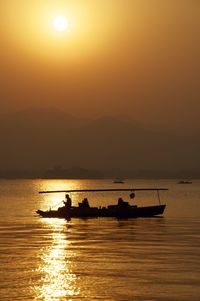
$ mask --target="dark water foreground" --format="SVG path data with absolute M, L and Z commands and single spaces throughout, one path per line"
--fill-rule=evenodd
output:
M 162 199 L 168 204 L 163 218 L 142 218 L 126 220 L 120 220 L 105 218 L 83 220 L 75 219 L 68 221 L 56 219 L 43 219 L 36 216 L 35 212 L 38 208 L 46 209 L 55 205 L 62 199 L 62 195 L 48 195 L 42 196 L 37 194 L 38 190 L 95 187 L 111 187 L 113 181 L 39 181 L 0 181 L 1 192 L 0 201 L 0 300 L 93 300 L 178 301 L 200 301 L 200 187 L 199 182 L 193 183 L 190 187 L 177 185 L 175 181 L 127 181 L 125 185 L 137 187 L 170 187 L 169 193 L 164 193 Z M 105 204 L 109 201 L 107 195 L 91 195 L 91 205 Z M 143 202 L 157 202 L 153 195 L 139 195 L 134 201 L 139 204 Z M 74 195 L 74 203 L 78 202 L 82 196 Z M 119 195 L 111 195 L 114 203 Z M 124 198 L 129 197 L 123 194 Z

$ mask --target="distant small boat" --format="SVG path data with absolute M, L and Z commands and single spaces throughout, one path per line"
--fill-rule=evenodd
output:
M 164 188 L 153 189 L 149 189 L 145 188 L 146 189 L 97 189 L 81 190 L 47 191 L 43 191 L 39 193 L 55 193 L 62 192 L 66 193 L 66 199 L 64 202 L 64 206 L 59 208 L 56 210 L 49 210 L 45 211 L 41 210 L 37 210 L 36 213 L 43 217 L 50 218 L 63 218 L 67 219 L 76 218 L 112 217 L 117 218 L 128 218 L 147 217 L 151 217 L 159 215 L 162 215 L 165 209 L 166 205 L 160 203 L 159 190 L 169 190 Z M 103 192 L 115 192 L 118 191 L 131 191 L 130 198 L 134 199 L 135 195 L 134 191 L 156 191 L 158 196 L 159 203 L 158 205 L 146 206 L 140 207 L 136 205 L 131 205 L 119 197 L 118 202 L 116 205 L 109 205 L 106 207 L 90 207 L 88 200 L 85 197 L 82 202 L 78 203 L 78 206 L 72 206 L 72 202 L 70 197 L 68 193 Z
M 124 182 L 124 180 L 120 178 L 118 178 L 114 180 L 113 183 L 118 184 L 123 184 Z
M 177 183 L 179 184 L 192 184 L 192 181 L 186 181 L 182 180 Z

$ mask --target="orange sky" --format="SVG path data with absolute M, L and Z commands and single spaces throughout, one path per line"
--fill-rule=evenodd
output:
M 169 122 L 197 126 L 200 109 L 200 87 L 199 83 L 200 73 L 200 37 L 199 32 L 200 24 L 200 2 L 195 0 L 168 0 L 164 1 L 156 0 L 149 1 L 145 0 L 100 0 L 42 1 L 9 0 L 0 2 L 0 96 L 2 113 L 32 106 L 55 106 L 77 116 L 94 116 L 127 114 L 142 122 L 154 120 L 165 123 Z M 57 15 L 65 15 L 68 19 L 71 27 L 65 32 L 61 33 L 55 32 L 52 26 L 52 18 Z

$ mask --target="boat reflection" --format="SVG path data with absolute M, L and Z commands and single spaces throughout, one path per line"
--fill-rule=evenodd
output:
M 79 289 L 77 286 L 77 278 L 73 270 L 73 263 L 76 255 L 70 248 L 70 242 L 67 238 L 67 235 L 70 234 L 70 228 L 66 228 L 66 221 L 57 220 L 57 219 L 53 221 L 47 218 L 46 222 L 51 231 L 48 236 L 48 242 L 51 241 L 47 247 L 43 247 L 41 250 L 40 262 L 41 262 L 37 272 L 41 275 L 40 283 L 36 290 L 36 300 L 43 300 L 47 301 L 54 300 L 69 300 L 73 297 L 79 295 Z

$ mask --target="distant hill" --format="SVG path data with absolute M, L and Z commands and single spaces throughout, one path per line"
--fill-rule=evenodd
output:
M 20 111 L 14 114 L 0 116 L 0 139 L 1 143 L 0 152 L 0 170 L 15 169 L 50 169 L 56 166 L 61 166 L 64 168 L 69 168 L 73 166 L 81 166 L 89 169 L 106 170 L 115 168 L 119 168 L 127 170 L 165 170 L 198 169 L 200 166 L 200 140 L 198 135 L 194 136 L 186 136 L 159 131 L 159 129 L 153 130 L 146 128 L 138 123 L 129 119 L 113 117 L 103 117 L 95 120 L 81 119 L 72 116 L 60 110 L 53 108 L 48 109 L 32 109 Z

